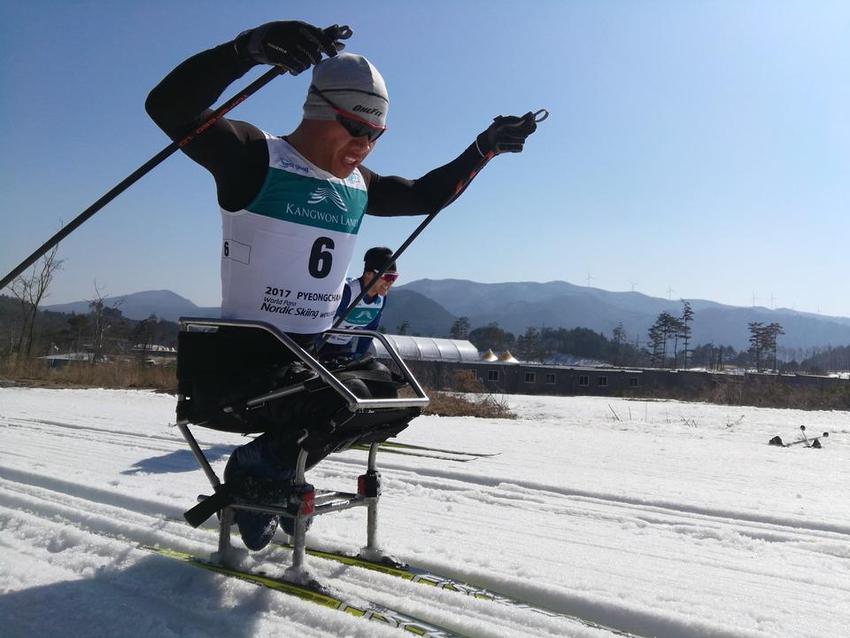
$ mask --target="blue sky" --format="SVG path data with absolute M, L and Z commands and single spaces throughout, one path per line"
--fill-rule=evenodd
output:
M 349 24 L 355 31 L 347 50 L 364 54 L 383 72 L 390 94 L 389 129 L 365 164 L 375 171 L 414 178 L 458 155 L 495 116 L 547 108 L 552 113 L 521 154 L 494 158 L 456 204 L 441 213 L 401 260 L 402 282 L 420 278 L 461 278 L 484 282 L 565 280 L 611 290 L 635 290 L 658 297 L 703 298 L 736 305 L 755 304 L 850 316 L 848 231 L 850 226 L 850 2 L 541 1 L 300 3 L 195 1 L 134 3 L 6 0 L 0 6 L 0 270 L 4 275 L 50 235 L 169 142 L 143 112 L 146 93 L 182 59 L 271 19 L 302 19 L 318 25 Z M 96 285 L 110 295 L 167 287 L 201 305 L 218 304 L 220 225 L 211 177 L 182 155 L 174 155 L 70 236 L 59 248 L 66 265 L 53 286 L 49 304 L 92 297 Z M 308 76 L 278 78 L 232 114 L 277 134 L 289 133 L 298 123 Z M 420 220 L 368 218 L 361 230 L 357 254 L 374 245 L 399 246 Z M 225 92 L 229 96 L 263 70 L 258 69 Z

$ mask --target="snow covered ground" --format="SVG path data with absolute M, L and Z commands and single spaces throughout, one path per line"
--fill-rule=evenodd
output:
M 400 442 L 502 454 L 466 463 L 378 454 L 384 481 L 380 524 L 382 544 L 399 558 L 564 612 L 645 636 L 843 636 L 850 623 L 850 414 L 715 406 L 695 403 L 507 396 L 519 420 L 419 417 L 399 438 Z M 401 632 L 155 555 L 139 546 L 154 543 L 207 556 L 217 545 L 212 526 L 193 531 L 180 516 L 209 486 L 173 426 L 174 397 L 139 391 L 6 389 L 0 389 L 0 634 L 5 637 L 64 636 L 229 636 L 402 636 Z M 526 610 L 506 607 L 309 557 L 312 573 L 350 597 L 362 596 L 470 636 L 606 636 L 612 633 Z M 365 541 L 365 509 L 359 508 L 317 518 L 308 538 L 311 545 L 355 552 Z M 365 465 L 365 452 L 349 451 L 325 461 L 307 475 L 318 487 L 349 490 Z M 194 431 L 220 471 L 240 437 L 198 428 Z M 768 447 L 767 440 L 776 434 L 793 441 L 803 423 L 810 433 L 831 432 L 822 449 Z M 289 554 L 279 547 L 253 555 L 268 573 L 281 572 Z

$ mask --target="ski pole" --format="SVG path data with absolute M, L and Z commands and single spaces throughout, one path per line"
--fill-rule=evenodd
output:
M 143 164 L 82 212 L 73 220 L 44 243 L 0 281 L 0 291 L 4 288 L 39 258 L 129 187 L 179 149 L 183 147 L 210 128 L 226 114 L 275 78 L 287 72 L 286 68 L 275 66 L 228 100 L 211 114 L 208 119 L 177 141 L 171 143 Z M 334 39 L 346 39 L 354 33 L 347 25 L 330 27 L 324 31 L 335 30 Z
M 468 176 L 457 184 L 454 191 L 447 201 L 427 216 L 403 243 L 388 259 L 376 274 L 331 326 L 331 330 L 337 329 L 345 320 L 350 313 L 368 293 L 381 277 L 433 220 L 440 212 L 456 200 L 464 191 L 474 178 L 495 155 L 491 150 L 481 160 Z M 535 123 L 543 122 L 550 114 L 546 109 L 540 109 L 532 114 Z M 326 331 L 315 348 L 317 354 L 327 342 L 329 336 Z

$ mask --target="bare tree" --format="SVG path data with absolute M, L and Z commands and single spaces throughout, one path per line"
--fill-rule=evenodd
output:
M 15 350 L 18 354 L 29 357 L 31 353 L 36 316 L 42 300 L 48 296 L 48 290 L 56 273 L 62 266 L 64 260 L 57 259 L 58 244 L 38 260 L 25 275 L 21 275 L 12 282 L 9 287 L 13 295 L 20 304 L 22 321 L 21 330 Z
M 89 301 L 92 332 L 92 364 L 100 361 L 103 357 L 105 349 L 105 336 L 107 331 L 112 327 L 111 322 L 113 317 L 121 313 L 116 309 L 123 303 L 124 299 L 122 298 L 118 300 L 111 306 L 107 306 L 104 300 L 105 295 L 100 290 L 95 280 L 94 286 L 95 288 L 95 297 Z
M 78 315 L 74 314 L 69 317 L 67 321 L 71 338 L 71 347 L 74 352 L 81 352 L 83 348 L 84 337 L 89 332 L 89 319 L 87 315 Z
M 145 362 L 148 351 L 154 340 L 154 334 L 156 330 L 156 326 L 159 320 L 155 314 L 151 314 L 145 319 L 139 322 L 132 334 L 133 340 L 132 345 L 134 349 L 138 348 L 140 361 Z

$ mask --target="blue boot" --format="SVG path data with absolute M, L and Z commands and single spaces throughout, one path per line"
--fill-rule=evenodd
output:
M 293 468 L 281 468 L 270 455 L 266 436 L 259 436 L 250 443 L 238 448 L 231 454 L 224 472 L 225 483 L 234 487 L 239 495 L 246 498 L 263 500 L 262 488 L 267 485 L 269 493 L 274 493 L 274 500 L 282 500 L 285 490 L 290 486 L 295 473 Z M 260 550 L 268 545 L 277 530 L 279 517 L 272 514 L 259 513 L 236 509 L 233 514 L 242 539 L 247 548 L 254 551 Z

